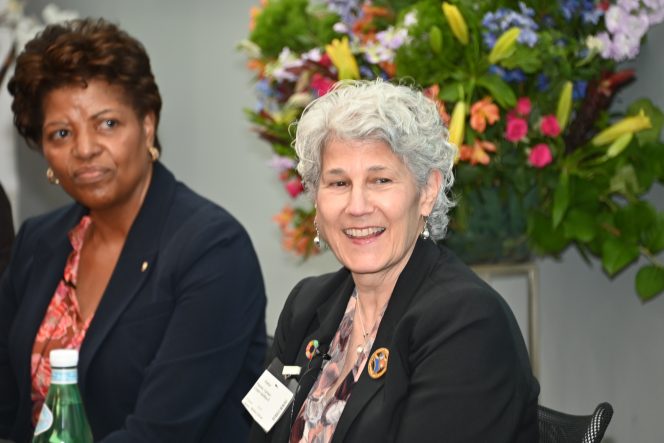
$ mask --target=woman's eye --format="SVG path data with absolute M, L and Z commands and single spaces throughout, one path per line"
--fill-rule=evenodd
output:
M 66 138 L 69 134 L 70 136 L 70 131 L 66 129 L 58 129 L 52 133 L 50 138 L 53 140 L 57 140 Z
M 346 186 L 347 182 L 345 181 L 334 181 L 336 182 L 332 182 L 332 186 L 337 187 L 342 187 Z
M 390 179 L 386 178 L 378 178 L 374 181 L 378 184 L 383 184 L 390 183 L 391 181 Z
M 111 119 L 107 119 L 103 121 L 103 126 L 106 128 L 113 128 L 117 126 L 118 124 L 117 120 Z

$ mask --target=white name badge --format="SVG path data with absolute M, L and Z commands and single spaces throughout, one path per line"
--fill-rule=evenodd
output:
M 294 398 L 294 393 L 280 380 L 266 369 L 259 378 L 247 395 L 243 398 L 242 403 L 253 418 L 261 427 L 267 433 L 282 416 Z

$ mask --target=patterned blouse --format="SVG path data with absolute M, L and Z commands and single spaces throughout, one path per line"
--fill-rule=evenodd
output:
M 76 287 L 80 254 L 87 230 L 91 224 L 90 216 L 84 216 L 76 227 L 71 230 L 68 235 L 73 249 L 69 256 L 65 266 L 63 277 L 60 281 L 51 300 L 37 334 L 33 347 L 31 362 L 31 369 L 32 389 L 31 396 L 33 403 L 33 424 L 36 424 L 50 384 L 51 369 L 49 358 L 49 354 L 52 349 L 79 349 L 89 326 L 92 316 L 86 320 L 81 317 L 76 291 Z
M 373 345 L 379 325 L 384 313 L 384 308 L 369 335 L 361 353 L 357 353 L 355 348 L 349 350 L 357 297 L 355 292 L 350 298 L 342 320 L 330 346 L 330 360 L 324 362 L 322 370 L 302 406 L 294 422 L 290 436 L 290 443 L 325 443 L 330 442 L 340 417 L 351 394 L 353 386 L 359 378 L 366 364 L 369 352 Z M 356 358 L 355 364 L 345 378 L 335 390 L 331 389 L 337 384 L 345 364 L 346 358 Z

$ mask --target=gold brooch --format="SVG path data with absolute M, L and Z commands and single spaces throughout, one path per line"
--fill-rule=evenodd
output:
M 374 379 L 378 379 L 384 375 L 387 369 L 388 362 L 389 356 L 389 350 L 386 348 L 378 348 L 372 355 L 368 362 L 368 372 L 370 377 Z

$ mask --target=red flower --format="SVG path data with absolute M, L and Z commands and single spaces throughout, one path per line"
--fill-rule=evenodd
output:
M 531 165 L 537 168 L 542 168 L 546 166 L 551 163 L 553 159 L 550 149 L 548 145 L 543 143 L 541 143 L 536 145 L 531 149 L 528 160 Z
M 293 198 L 297 197 L 304 189 L 300 177 L 294 177 L 294 178 L 285 183 L 285 187 L 290 196 Z
M 516 106 L 516 113 L 521 116 L 527 116 L 531 111 L 531 101 L 529 97 L 522 97 L 518 99 Z
M 507 122 L 507 127 L 505 133 L 505 138 L 509 141 L 513 142 L 517 142 L 523 139 L 527 135 L 528 129 L 528 123 L 524 119 L 516 117 L 508 117 Z
M 327 94 L 334 84 L 334 81 L 324 76 L 319 73 L 314 73 L 311 82 L 311 86 L 316 92 L 319 97 Z
M 540 130 L 543 135 L 551 137 L 556 137 L 560 134 L 561 130 L 556 117 L 553 115 L 546 115 L 542 117 L 540 124 Z

